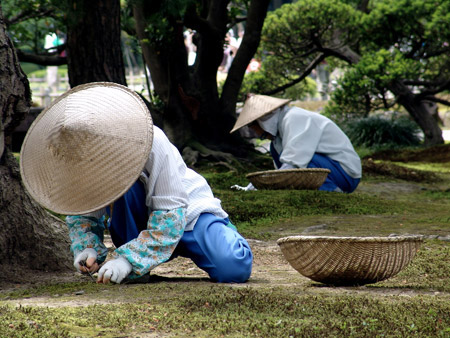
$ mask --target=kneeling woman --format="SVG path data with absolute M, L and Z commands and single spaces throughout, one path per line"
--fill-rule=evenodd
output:
M 148 109 L 140 97 L 126 87 L 111 83 L 91 83 L 73 88 L 53 102 L 38 118 L 28 131 L 21 153 L 21 171 L 24 184 L 32 196 L 46 208 L 60 214 L 66 214 L 75 266 L 82 273 L 98 272 L 98 283 L 121 282 L 126 278 L 133 279 L 145 275 L 158 265 L 178 256 L 189 257 L 216 282 L 246 282 L 250 276 L 253 258 L 251 250 L 247 242 L 230 222 L 227 214 L 203 177 L 187 167 L 177 149 L 170 142 L 162 130 L 153 125 Z M 116 249 L 109 260 L 100 267 L 107 257 L 107 248 L 102 241 L 107 226 Z M 104 220 L 107 213 L 109 217 L 106 226 Z
M 352 193 L 359 184 L 362 172 L 360 159 L 347 136 L 336 124 L 325 116 L 296 107 L 288 107 L 289 100 L 260 95 L 253 95 L 248 98 L 231 133 L 247 125 L 261 138 L 271 139 L 270 150 L 276 169 L 309 168 L 325 168 L 331 171 L 319 190 Z M 256 189 L 250 184 L 243 190 L 252 190 Z

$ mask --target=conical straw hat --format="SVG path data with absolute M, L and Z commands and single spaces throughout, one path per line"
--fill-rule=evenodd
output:
M 286 104 L 291 101 L 288 99 L 282 99 L 264 95 L 252 95 L 247 99 L 241 112 L 233 128 L 230 133 L 231 133 L 256 120 L 261 117 L 266 115 Z
M 153 123 L 149 112 L 143 100 L 134 92 L 124 86 L 107 82 L 97 82 L 78 86 L 63 94 L 41 113 L 29 128 L 21 150 L 20 161 L 21 176 L 25 186 L 32 197 L 44 207 L 57 213 L 68 215 L 83 214 L 98 210 L 108 205 L 124 194 L 138 178 L 149 156 L 153 140 Z

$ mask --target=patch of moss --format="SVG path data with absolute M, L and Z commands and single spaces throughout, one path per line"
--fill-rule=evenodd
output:
M 371 287 L 378 288 L 395 287 L 400 285 L 403 288 L 407 288 L 432 292 L 450 292 L 450 287 L 448 284 L 448 278 L 450 275 L 450 265 L 447 263 L 450 262 L 450 245 L 444 242 L 435 240 L 426 240 L 422 245 L 411 263 L 396 276 L 380 283 L 375 284 Z M 450 311 L 450 302 L 449 309 Z
M 215 193 L 221 200 L 224 208 L 229 215 L 232 222 L 237 225 L 240 230 L 247 227 L 261 227 L 263 228 L 270 224 L 279 223 L 290 219 L 314 215 L 322 217 L 328 215 L 361 215 L 390 214 L 401 213 L 405 208 L 404 203 L 394 203 L 375 197 L 369 196 L 365 194 L 344 194 L 319 191 L 282 190 L 274 191 L 261 190 L 245 192 L 246 191 L 230 191 L 220 190 Z
M 436 183 L 420 183 L 414 187 L 415 180 L 410 177 L 421 177 L 428 181 L 433 181 L 440 172 L 441 163 L 434 163 L 428 168 L 436 168 L 422 175 L 421 171 L 400 166 L 398 171 L 392 170 L 394 165 L 383 163 L 386 167 L 385 176 L 364 174 L 360 187 L 357 191 L 351 194 L 342 194 L 317 191 L 279 190 L 237 191 L 230 188 L 234 184 L 245 186 L 248 182 L 244 173 L 202 173 L 210 183 L 216 196 L 222 201 L 222 205 L 229 215 L 231 220 L 245 237 L 263 240 L 280 238 L 287 231 L 298 234 L 310 226 L 321 224 L 329 226 L 323 234 L 368 235 L 387 235 L 395 233 L 447 234 L 450 230 L 448 212 L 450 205 L 450 195 L 446 188 L 450 181 L 445 175 Z M 407 174 L 402 179 L 396 178 L 399 171 Z M 284 228 L 283 234 L 277 229 Z M 340 221 L 345 217 L 345 222 Z
M 442 180 L 440 177 L 433 172 L 429 171 L 408 168 L 408 167 L 384 161 L 385 162 L 376 162 L 371 159 L 367 159 L 362 161 L 363 167 L 363 173 L 371 175 L 381 175 L 405 180 L 417 182 L 438 182 Z
M 102 284 L 97 285 L 91 282 L 86 282 L 82 283 L 78 282 L 74 282 L 70 283 L 64 283 L 41 285 L 24 289 L 20 289 L 8 292 L 9 293 L 0 293 L 0 299 L 14 299 L 27 298 L 41 296 L 63 296 L 65 297 L 70 296 L 79 291 L 83 289 L 83 294 L 98 293 L 101 289 L 106 290 L 112 286 L 109 284 L 106 285 Z
M 450 144 L 442 144 L 444 145 L 439 145 L 427 147 L 417 147 L 409 149 L 403 149 L 400 151 L 396 149 L 390 150 L 386 150 L 374 153 L 373 152 L 370 156 L 373 160 L 377 160 L 407 162 L 417 162 L 440 163 L 446 163 L 450 162 Z
M 238 173 L 229 171 L 227 172 L 201 172 L 202 176 L 207 180 L 213 191 L 222 190 L 230 190 L 232 185 L 236 185 L 245 186 L 248 184 L 248 180 L 245 177 L 245 173 Z

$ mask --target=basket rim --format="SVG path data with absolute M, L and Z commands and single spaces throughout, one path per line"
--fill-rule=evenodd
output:
M 289 242 L 318 242 L 322 241 L 345 242 L 402 242 L 413 241 L 422 242 L 424 237 L 423 235 L 413 235 L 387 236 L 323 236 L 304 236 L 299 235 L 295 236 L 289 236 L 277 239 L 277 243 L 278 245 Z
M 250 177 L 262 175 L 273 174 L 281 174 L 296 173 L 305 172 L 324 173 L 328 173 L 332 172 L 328 169 L 324 168 L 295 168 L 293 169 L 282 169 L 270 170 L 253 172 L 246 175 L 247 178 Z

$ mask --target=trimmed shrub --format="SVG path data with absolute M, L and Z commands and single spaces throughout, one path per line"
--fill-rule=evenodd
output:
M 419 145 L 421 141 L 420 136 L 420 129 L 416 123 L 406 117 L 393 118 L 389 119 L 378 115 L 348 121 L 343 128 L 345 132 L 352 142 L 354 146 L 360 147 L 377 148 L 390 148 L 414 146 Z

